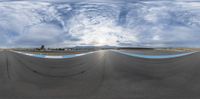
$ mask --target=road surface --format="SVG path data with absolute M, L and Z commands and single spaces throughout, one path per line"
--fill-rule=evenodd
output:
M 37 58 L 16 53 L 7 51 L 2 51 L 0 54 L 0 99 L 200 99 L 200 53 L 196 53 L 182 57 L 177 58 L 165 59 L 146 59 L 133 57 L 121 54 L 116 52 L 110 51 L 101 51 L 86 55 L 74 58 L 66 59 L 51 59 Z

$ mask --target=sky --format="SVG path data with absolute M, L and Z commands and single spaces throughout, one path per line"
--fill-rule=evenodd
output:
M 74 0 L 73 2 L 69 0 L 39 0 L 31 1 L 33 0 L 26 1 L 0 0 L 0 47 L 6 48 L 21 47 L 39 47 L 43 45 L 50 47 L 62 47 L 85 46 L 102 46 L 106 45 L 115 46 L 138 47 L 200 47 L 200 2 L 187 0 L 182 1 L 180 0 L 173 0 L 169 1 L 165 0 L 160 1 L 156 0 L 152 1 L 146 0 L 89 0 Z

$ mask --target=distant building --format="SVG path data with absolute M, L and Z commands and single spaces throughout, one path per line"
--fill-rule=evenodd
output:
M 43 51 L 45 50 L 45 46 L 43 45 L 42 44 L 40 48 L 37 48 L 34 50 L 38 50 Z
M 42 44 L 40 50 L 44 50 L 45 48 L 44 44 L 43 46 Z

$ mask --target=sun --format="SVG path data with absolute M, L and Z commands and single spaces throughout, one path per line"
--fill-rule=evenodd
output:
M 96 40 L 96 44 L 94 45 L 99 46 L 107 45 L 108 42 L 107 41 L 105 38 L 100 38 Z

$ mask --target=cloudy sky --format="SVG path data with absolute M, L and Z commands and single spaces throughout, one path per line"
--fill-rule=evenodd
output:
M 106 0 L 96 0 L 84 1 L 76 0 L 72 2 L 59 0 L 57 1 L 50 0 L 38 1 L 40 0 L 32 1 L 0 1 L 0 47 L 8 48 L 9 47 L 37 47 L 43 44 L 49 47 L 58 47 L 81 46 L 86 46 L 90 45 L 101 46 L 105 45 L 118 46 L 163 47 L 200 47 L 200 2 L 194 1 L 182 1 L 178 0 L 170 1 L 160 1 L 156 0 L 152 1 L 135 1 L 137 0 L 131 1 L 126 0 L 122 1 Z

